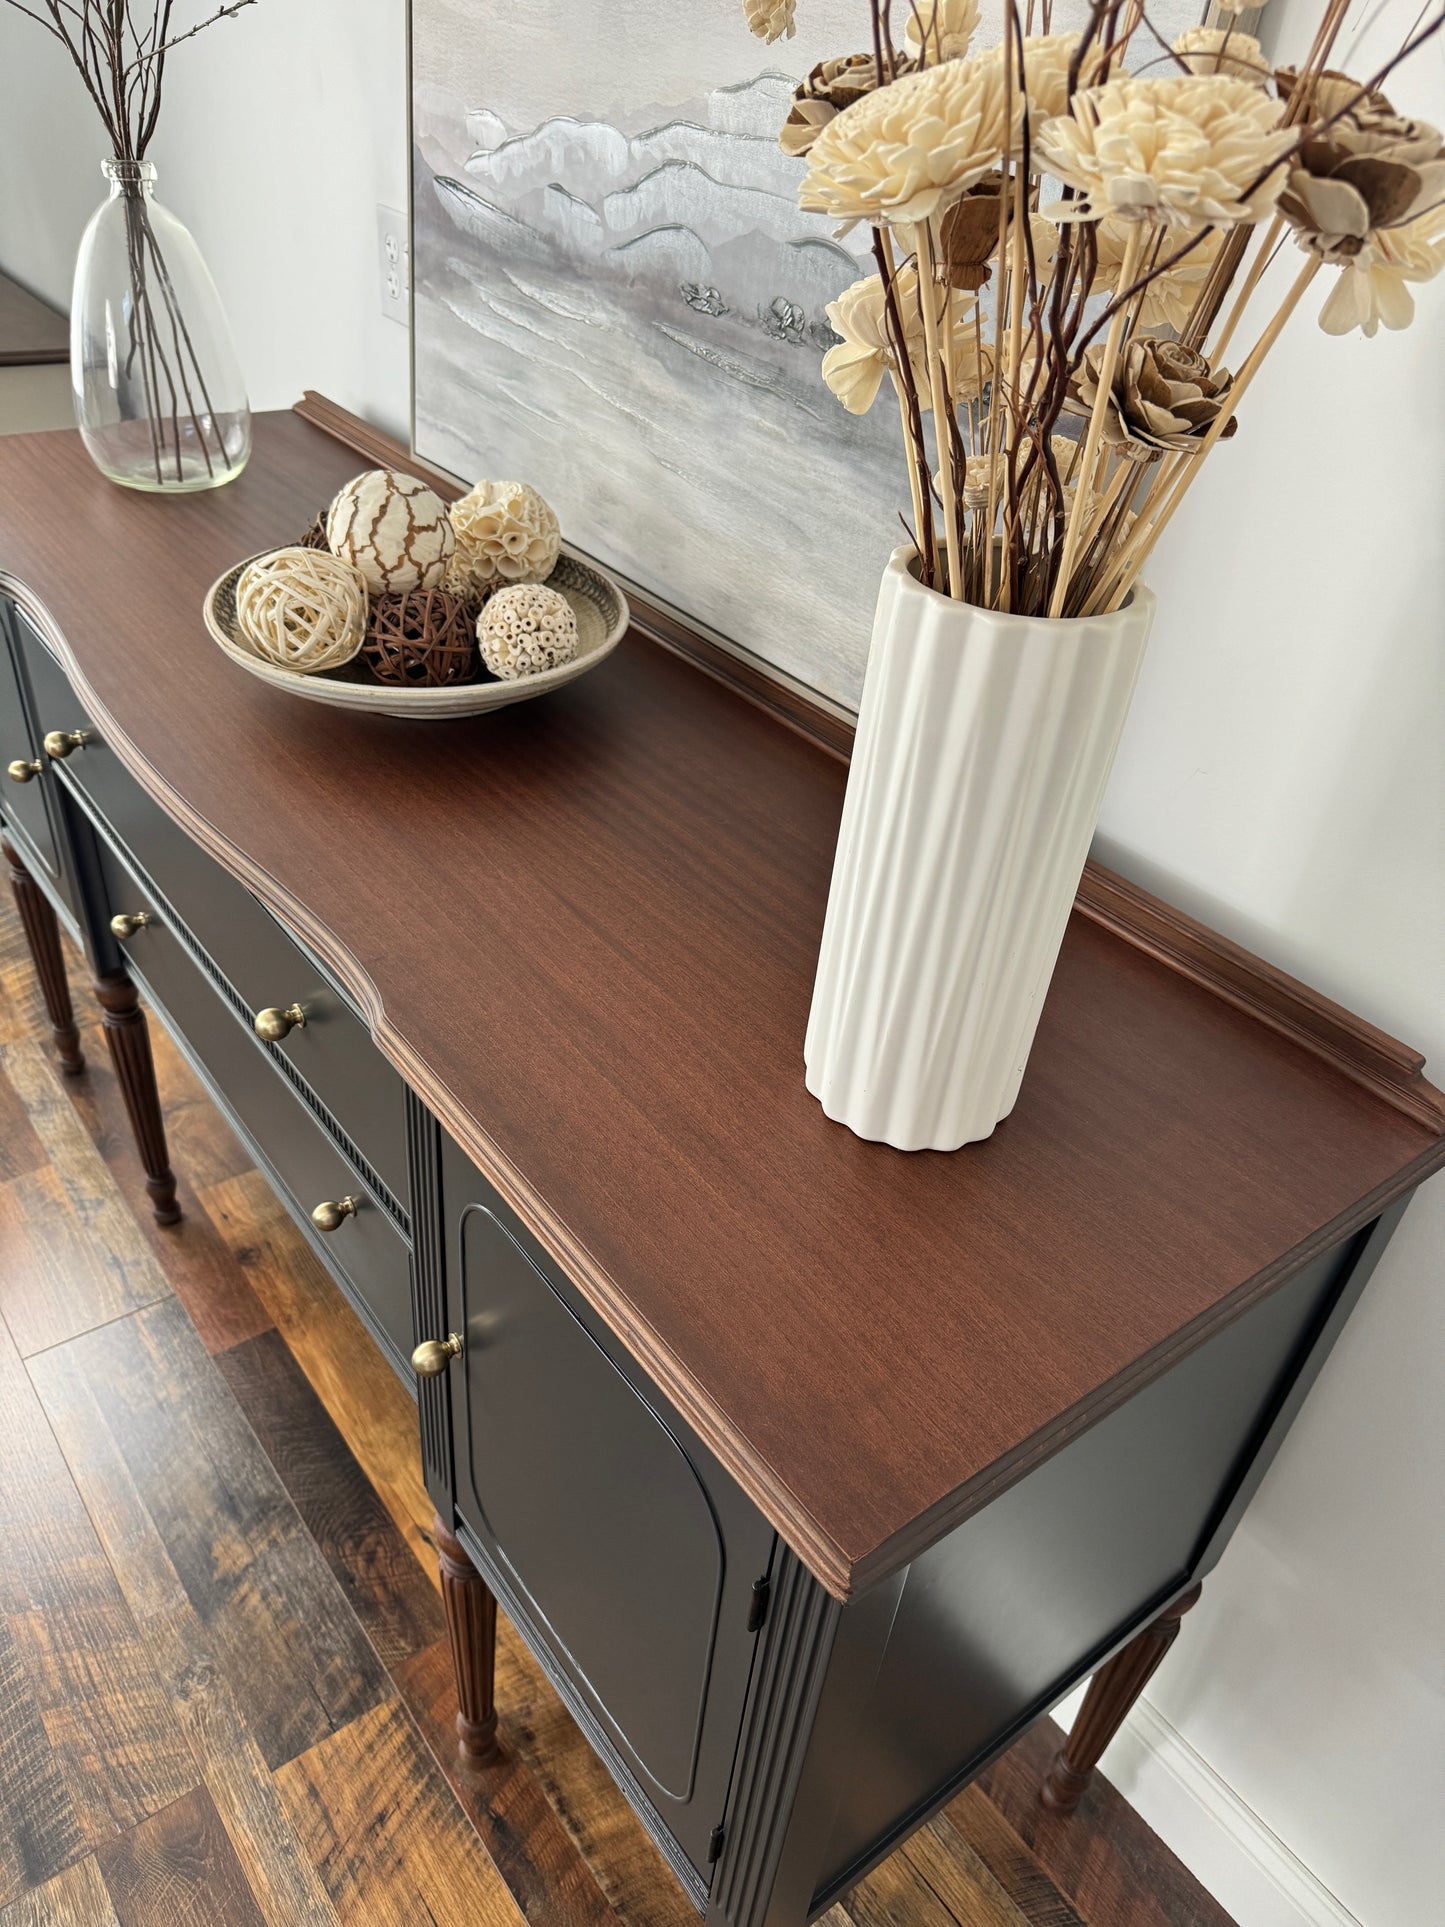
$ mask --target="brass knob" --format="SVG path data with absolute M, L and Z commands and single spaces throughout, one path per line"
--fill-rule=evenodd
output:
M 270 1006 L 258 1012 L 253 1021 L 254 1032 L 263 1040 L 274 1043 L 280 1042 L 295 1028 L 304 1028 L 306 1023 L 305 1011 L 298 1002 L 284 1008 Z
M 126 941 L 139 929 L 152 925 L 157 921 L 152 913 L 145 911 L 140 911 L 132 914 L 120 913 L 110 919 L 110 931 L 120 941 Z
M 418 1345 L 412 1353 L 411 1364 L 418 1377 L 438 1377 L 445 1371 L 451 1359 L 460 1355 L 463 1349 L 463 1339 L 458 1334 L 450 1334 L 443 1340 L 427 1340 Z
M 18 759 L 9 763 L 8 772 L 10 779 L 18 784 L 24 784 L 29 782 L 43 770 L 43 764 L 40 760 L 28 761 Z
M 79 729 L 71 731 L 51 731 L 43 738 L 43 746 L 47 755 L 54 760 L 64 760 L 75 750 L 81 748 L 94 739 L 94 732 L 86 729 Z
M 349 1195 L 338 1201 L 324 1201 L 316 1206 L 310 1214 L 313 1225 L 324 1234 L 330 1234 L 336 1231 L 347 1218 L 356 1214 L 359 1200 Z

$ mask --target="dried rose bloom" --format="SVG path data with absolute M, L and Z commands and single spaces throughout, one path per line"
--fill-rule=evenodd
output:
M 1367 249 L 1380 231 L 1409 225 L 1445 198 L 1445 148 L 1438 130 L 1365 102 L 1358 108 L 1310 129 L 1291 161 L 1279 208 L 1303 245 L 1330 262 L 1347 263 Z
M 870 52 L 820 61 L 794 91 L 792 107 L 778 139 L 783 152 L 798 157 L 808 154 L 819 133 L 837 114 L 875 90 L 877 84 L 875 59 Z M 895 57 L 895 79 L 914 70 L 914 62 L 905 56 Z
M 795 18 L 796 0 L 744 0 L 747 23 L 750 31 L 757 37 L 770 44 L 784 37 L 792 37 L 795 32 Z
M 1199 446 L 1221 413 L 1228 409 L 1232 377 L 1226 370 L 1213 375 L 1204 356 L 1178 342 L 1137 337 L 1128 343 L 1119 359 L 1103 418 L 1102 439 L 1117 452 L 1137 460 L 1151 460 L 1164 451 L 1191 451 Z M 1098 342 L 1086 351 L 1083 364 L 1070 382 L 1069 398 L 1075 412 L 1091 415 L 1099 390 L 1099 377 L 1106 346 Z M 1232 435 L 1235 425 L 1231 419 L 1221 434 Z

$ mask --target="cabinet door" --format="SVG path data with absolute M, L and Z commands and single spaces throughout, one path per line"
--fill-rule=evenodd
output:
M 23 784 L 4 779 L 3 805 L 6 818 L 20 833 L 20 854 L 32 867 L 37 866 L 70 905 L 71 889 L 60 858 L 50 793 L 55 779 L 39 746 L 39 733 L 32 728 L 24 693 L 24 681 L 18 655 L 19 626 L 24 620 L 11 604 L 0 602 L 0 772 L 13 762 L 40 762 L 44 767 Z
M 755 1633 L 748 1625 L 754 1582 L 766 1572 L 772 1532 L 713 1458 L 580 1303 L 527 1234 L 458 1154 L 450 1167 L 451 1300 L 465 1344 L 458 1373 L 457 1480 L 460 1512 L 492 1559 L 503 1589 L 521 1609 L 522 1629 L 605 1744 L 600 1750 L 644 1815 L 653 1808 L 700 1875 L 707 1866 L 708 1838 L 722 1815 Z

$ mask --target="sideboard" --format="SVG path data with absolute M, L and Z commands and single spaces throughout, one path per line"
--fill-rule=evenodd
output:
M 801 1041 L 845 774 L 844 735 L 651 609 L 608 663 L 550 699 L 465 722 L 419 725 L 296 704 L 239 674 L 206 639 L 198 611 L 208 584 L 236 559 L 293 539 L 359 466 L 406 457 L 360 423 L 320 403 L 259 419 L 251 466 L 226 490 L 170 501 L 113 489 L 68 432 L 0 444 L 0 785 L 8 862 L 64 1070 L 82 1069 L 58 926 L 84 948 L 158 1216 L 182 1238 L 143 1013 L 167 1024 L 416 1399 L 457 1673 L 459 1745 L 480 1760 L 497 1746 L 491 1651 L 500 1602 L 711 1924 L 801 1927 L 1087 1675 L 1094 1684 L 1039 1797 L 1066 1811 L 1198 1594 L 1361 1292 L 1411 1191 L 1445 1161 L 1445 1103 L 1410 1050 L 1114 876 L 1087 873 L 1017 1111 L 990 1141 L 954 1155 L 894 1153 L 832 1126 L 802 1088 Z

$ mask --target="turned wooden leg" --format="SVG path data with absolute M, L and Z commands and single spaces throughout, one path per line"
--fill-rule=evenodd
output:
M 1202 1588 L 1197 1585 L 1182 1595 L 1094 1675 L 1071 1733 L 1055 1758 L 1039 1791 L 1042 1802 L 1055 1812 L 1070 1813 L 1078 1807 L 1096 1765 L 1128 1713 L 1178 1635 L 1181 1619 L 1198 1601 Z
M 105 976 L 96 981 L 95 992 L 102 1009 L 104 1032 L 141 1161 L 156 1220 L 165 1226 L 179 1221 L 182 1214 L 176 1199 L 177 1180 L 170 1166 L 147 1024 L 133 984 L 125 975 Z
M 64 967 L 58 925 L 52 906 L 7 838 L 0 841 L 8 865 L 10 884 L 42 993 L 62 1071 L 68 1075 L 79 1075 L 85 1067 Z
M 456 1723 L 461 1753 L 471 1761 L 486 1761 L 498 1752 L 494 1683 L 497 1608 L 492 1594 L 462 1546 L 439 1515 L 434 1519 L 434 1534 L 438 1550 L 443 1600 L 450 1640 L 459 1708 Z

